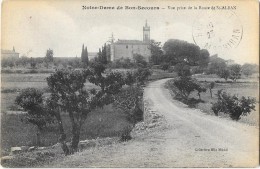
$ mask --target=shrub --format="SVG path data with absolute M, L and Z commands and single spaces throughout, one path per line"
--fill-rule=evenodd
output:
M 143 112 L 140 107 L 140 102 L 142 101 L 141 99 L 143 95 L 143 91 L 141 87 L 137 86 L 130 86 L 126 88 L 125 88 L 119 93 L 116 95 L 115 96 L 115 101 L 113 102 L 113 106 L 121 110 L 127 114 L 128 116 L 128 121 L 132 123 L 132 124 L 136 124 L 135 123 L 143 120 Z
M 247 116 L 252 110 L 255 110 L 255 105 L 256 101 L 255 98 L 247 98 L 243 96 L 239 99 L 236 95 L 230 96 L 232 95 L 228 94 L 222 90 L 219 90 L 217 94 L 218 98 L 218 101 L 212 105 L 212 109 L 215 115 L 217 116 L 219 112 L 221 112 L 229 114 L 230 118 L 233 120 L 239 120 L 241 115 Z
M 217 74 L 220 78 L 224 78 L 227 82 L 227 80 L 230 76 L 230 70 L 226 69 L 221 69 L 223 70 L 219 70 Z
M 191 75 L 190 66 L 185 63 L 180 63 L 176 64 L 174 68 L 175 72 L 177 72 L 178 76 L 190 76 Z
M 202 92 L 206 92 L 206 88 L 202 87 L 196 80 L 191 78 L 192 77 L 180 77 L 180 78 L 174 81 L 175 88 L 176 87 L 179 91 L 179 93 L 178 93 L 183 99 L 188 100 L 188 98 L 191 92 L 196 91 L 198 92 L 199 99 L 200 97 L 200 93 Z
M 141 85 L 143 85 L 145 82 L 146 80 L 147 82 L 148 78 L 152 73 L 149 68 L 138 68 L 138 69 L 134 74 L 135 79 L 136 77 L 136 82 Z
M 160 65 L 161 69 L 165 71 L 169 69 L 170 65 L 169 63 L 164 63 L 166 62 L 163 63 Z
M 136 63 L 138 67 L 144 67 L 142 68 L 147 67 L 148 64 L 145 59 L 144 56 L 143 56 L 139 54 L 134 54 L 133 58 L 135 63 Z
M 209 85 L 210 93 L 211 99 L 212 97 L 212 90 L 215 86 L 215 82 L 211 82 Z
M 241 77 L 241 66 L 238 64 L 233 64 L 235 65 L 231 65 L 230 68 L 230 80 L 231 78 L 234 82 L 235 81 Z

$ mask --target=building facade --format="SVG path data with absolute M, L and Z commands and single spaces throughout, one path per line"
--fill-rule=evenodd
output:
M 109 60 L 112 61 L 123 58 L 128 58 L 132 60 L 133 60 L 134 55 L 138 55 L 137 54 L 144 56 L 147 62 L 148 61 L 151 55 L 150 44 L 150 28 L 147 23 L 147 20 L 146 23 L 144 27 L 143 28 L 143 41 L 137 40 L 122 40 L 118 39 L 118 41 L 114 42 L 112 36 L 112 40 L 110 46 L 110 56 Z
M 14 59 L 18 59 L 19 57 L 19 53 L 15 52 L 15 48 L 13 46 L 13 50 L 1 50 L 1 59 L 7 58 Z

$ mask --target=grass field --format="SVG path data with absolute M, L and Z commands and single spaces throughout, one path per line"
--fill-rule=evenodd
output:
M 81 133 L 81 140 L 90 139 L 100 137 L 109 137 L 118 136 L 126 126 L 130 125 L 126 119 L 126 114 L 118 111 L 114 111 L 110 106 L 108 106 L 101 109 L 97 110 L 90 113 L 82 128 Z M 31 124 L 27 124 L 21 121 L 22 114 L 9 114 L 1 113 L 1 149 L 3 155 L 7 155 L 6 153 L 10 151 L 10 147 L 15 146 L 22 146 L 26 145 L 31 146 L 36 145 L 36 127 Z M 46 131 L 41 134 L 41 138 L 42 146 L 49 146 L 54 144 L 58 142 L 58 136 L 59 138 L 58 132 L 56 127 L 54 128 L 50 128 L 49 131 Z M 71 124 L 68 115 L 62 115 L 63 123 L 67 137 L 67 141 L 70 141 L 71 134 L 70 129 Z

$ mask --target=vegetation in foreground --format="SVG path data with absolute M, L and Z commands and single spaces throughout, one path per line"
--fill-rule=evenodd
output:
M 215 115 L 213 110 L 218 101 L 223 104 L 227 102 L 222 100 L 219 100 L 218 91 L 226 92 L 226 95 L 234 99 L 230 99 L 230 104 L 224 104 L 231 106 L 234 102 L 238 109 L 243 110 L 249 110 L 242 114 L 241 111 L 233 111 L 233 106 L 230 110 L 224 109 L 220 110 L 220 104 L 218 107 L 217 111 L 218 116 L 233 119 L 246 124 L 258 126 L 259 124 L 259 110 L 258 108 L 259 104 L 259 100 L 255 100 L 256 98 L 258 99 L 258 90 L 259 86 L 258 83 L 251 82 L 243 83 L 215 83 L 211 77 L 206 78 L 206 74 L 202 79 L 197 78 L 196 82 L 199 82 L 201 86 L 207 89 L 206 92 L 202 92 L 200 95 L 200 99 L 197 91 L 192 91 L 189 95 L 188 100 L 183 100 L 183 98 L 178 96 L 179 90 L 174 84 L 174 80 L 170 80 L 166 85 L 167 88 L 170 89 L 173 94 L 174 98 L 183 102 L 191 107 L 197 108 L 208 114 Z M 243 100 L 247 103 L 242 105 Z M 231 112 L 235 112 L 236 116 L 232 116 L 235 114 Z M 255 106 L 256 110 L 253 110 Z

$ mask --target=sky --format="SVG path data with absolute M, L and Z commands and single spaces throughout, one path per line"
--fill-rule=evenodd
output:
M 222 17 L 222 14 L 228 10 L 219 10 L 210 17 L 212 10 L 199 9 L 195 10 L 194 7 L 223 6 L 223 3 L 218 1 L 205 1 L 202 3 L 198 1 L 162 1 L 148 0 L 119 1 L 115 0 L 111 2 L 86 0 L 79 1 L 59 0 L 37 0 L 39 1 L 26 0 L 20 1 L 16 0 L 2 1 L 2 33 L 1 49 L 13 49 L 13 45 L 16 51 L 23 55 L 30 57 L 44 57 L 47 49 L 51 48 L 54 52 L 54 57 L 80 57 L 83 44 L 88 47 L 88 52 L 96 52 L 104 43 L 108 43 L 109 39 L 113 32 L 115 40 L 120 39 L 142 40 L 142 30 L 146 20 L 151 29 L 151 39 L 163 43 L 169 39 L 178 39 L 186 41 L 190 43 L 194 43 L 193 29 L 195 24 L 199 23 L 201 19 L 216 21 L 214 24 L 221 25 L 223 29 L 220 35 L 227 37 L 231 36 L 232 32 L 228 33 L 228 30 L 233 30 L 234 23 L 221 22 L 224 20 L 231 21 Z M 259 44 L 258 5 L 257 1 L 248 0 L 243 2 L 239 1 L 229 1 L 224 4 L 226 6 L 236 6 L 236 9 L 232 11 L 236 14 L 235 20 L 239 22 L 234 26 L 240 26 L 243 30 L 242 38 L 238 46 L 227 49 L 208 49 L 211 55 L 216 54 L 225 59 L 232 59 L 241 64 L 246 63 L 259 63 Z M 121 7 L 129 6 L 160 7 L 160 10 L 104 10 L 96 9 L 82 10 L 82 5 L 89 6 L 123 6 Z M 175 7 L 175 9 L 168 9 L 168 6 Z M 206 37 L 202 42 L 208 42 Z M 194 8 L 189 10 L 188 7 Z M 202 30 L 203 34 L 206 31 Z M 201 48 L 204 48 L 202 44 Z

